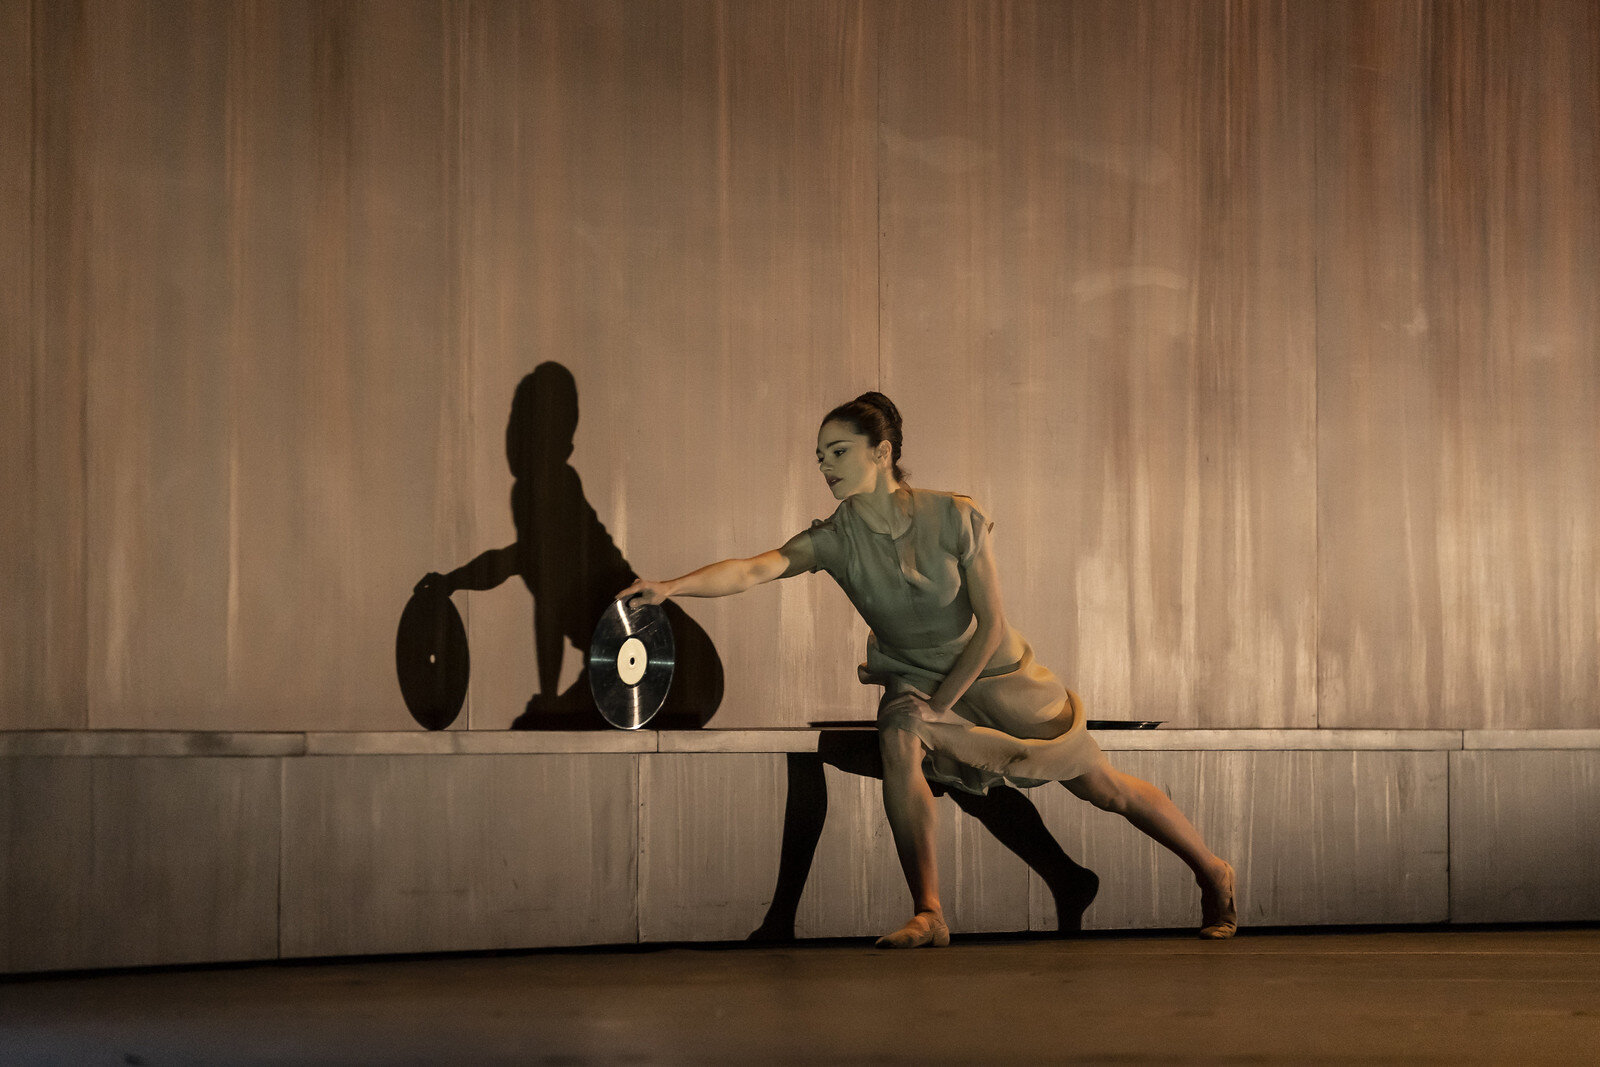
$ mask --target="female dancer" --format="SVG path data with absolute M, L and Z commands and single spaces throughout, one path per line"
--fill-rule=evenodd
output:
M 1235 933 L 1234 870 L 1208 850 L 1200 835 L 1166 795 L 1151 784 L 1115 770 L 1087 732 L 1083 702 L 1034 659 L 1030 646 L 1005 619 L 989 536 L 993 524 L 968 497 L 909 487 L 900 466 L 903 425 L 891 400 L 871 391 L 829 412 L 819 431 L 816 460 L 839 507 L 782 546 L 752 558 L 720 561 L 670 581 L 637 580 L 617 596 L 634 604 L 659 604 L 671 596 L 724 597 L 773 580 L 824 569 L 838 582 L 872 630 L 860 678 L 885 689 L 877 719 L 884 766 L 883 798 L 897 851 L 913 899 L 914 916 L 901 928 L 878 940 L 878 947 L 907 948 L 950 943 L 939 894 L 935 844 L 936 807 L 928 779 L 980 795 L 1002 779 L 1020 787 L 1059 781 L 1074 795 L 1116 813 L 1180 857 L 1192 869 L 1201 892 L 1202 938 L 1225 939 Z

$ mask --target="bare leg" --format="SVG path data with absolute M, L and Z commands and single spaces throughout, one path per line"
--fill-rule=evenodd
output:
M 939 895 L 936 847 L 936 810 L 934 798 L 921 769 L 922 744 L 915 734 L 887 725 L 880 728 L 880 745 L 884 766 L 883 799 L 899 859 L 911 893 L 915 915 L 903 928 L 878 940 L 879 947 L 913 947 L 948 944 L 948 930 L 943 921 Z
M 1124 815 L 1134 826 L 1181 858 L 1191 869 L 1202 892 L 1202 938 L 1215 939 L 1232 936 L 1237 927 L 1233 868 L 1210 851 L 1198 832 L 1167 795 L 1152 784 L 1116 770 L 1104 762 L 1086 774 L 1062 784 L 1075 795 L 1105 810 Z

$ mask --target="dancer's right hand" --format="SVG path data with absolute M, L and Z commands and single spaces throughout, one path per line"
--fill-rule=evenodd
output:
M 670 595 L 667 583 L 639 579 L 617 595 L 616 599 L 622 601 L 625 607 L 635 608 L 663 603 Z

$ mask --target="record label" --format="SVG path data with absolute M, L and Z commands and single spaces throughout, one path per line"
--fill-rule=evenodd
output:
M 618 675 L 624 684 L 635 687 L 643 678 L 648 660 L 648 654 L 642 642 L 637 637 L 630 637 L 623 644 L 619 651 L 618 666 Z
M 630 608 L 614 600 L 596 626 L 589 654 L 589 678 L 596 705 L 608 723 L 622 729 L 639 729 L 659 710 L 670 688 L 675 662 L 675 652 L 671 625 L 664 610 L 658 604 Z

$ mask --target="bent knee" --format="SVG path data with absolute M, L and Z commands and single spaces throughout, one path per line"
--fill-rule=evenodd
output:
M 915 731 L 916 715 L 905 711 L 896 711 L 879 715 L 877 722 L 878 737 L 880 750 L 886 760 L 920 760 L 922 749 L 921 739 Z
M 890 732 L 914 732 L 923 721 L 931 721 L 926 714 L 926 706 L 919 703 L 902 703 L 895 705 L 898 698 L 886 694 L 878 708 L 876 723 L 880 736 Z
M 919 742 L 915 732 L 916 717 L 908 712 L 899 711 L 882 714 L 877 720 L 877 728 L 880 746 L 884 748 L 908 746 Z
M 909 710 L 899 709 L 891 711 L 880 710 L 876 720 L 877 729 L 881 738 L 900 732 L 914 732 L 917 716 Z

